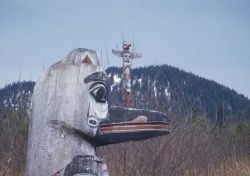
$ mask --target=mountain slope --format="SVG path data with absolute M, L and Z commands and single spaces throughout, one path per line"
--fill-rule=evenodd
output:
M 13 110 L 17 110 L 20 104 L 21 103 L 25 102 L 27 106 L 30 106 L 31 99 L 35 82 L 29 81 L 26 81 L 22 82 L 18 82 L 7 85 L 4 88 L 0 89 L 0 109 L 6 108 L 9 109 Z
M 239 121 L 245 119 L 250 119 L 250 100 L 244 96 L 239 94 L 235 91 L 213 81 L 202 78 L 191 73 L 186 72 L 177 68 L 166 65 L 159 66 L 152 66 L 136 68 L 132 70 L 132 87 L 135 106 L 139 108 L 152 109 L 156 109 L 175 116 L 182 118 L 190 117 L 194 108 L 199 109 L 203 112 L 213 121 L 217 118 L 218 111 L 222 109 L 224 115 L 227 120 Z M 26 101 L 29 107 L 34 85 L 34 82 L 20 82 L 11 84 L 0 90 L 0 109 L 9 108 L 14 110 L 18 108 L 20 102 Z M 110 104 L 117 105 L 122 105 L 122 96 L 121 91 L 122 85 L 121 78 L 122 68 L 111 67 L 107 69 L 107 73 L 111 79 L 111 87 Z
M 135 105 L 140 108 L 147 108 L 156 109 L 174 114 L 175 116 L 184 117 L 190 116 L 193 108 L 198 108 L 206 114 L 211 120 L 215 120 L 219 109 L 222 109 L 226 119 L 236 121 L 246 119 L 250 119 L 250 100 L 244 96 L 239 94 L 235 91 L 225 86 L 219 84 L 214 81 L 208 80 L 184 71 L 177 68 L 166 65 L 162 65 L 160 66 L 153 66 L 137 68 L 132 70 L 132 87 Z M 116 101 L 121 101 L 121 90 L 121 82 L 118 81 L 121 76 L 122 68 L 112 67 L 107 69 L 107 73 L 113 80 L 111 99 L 116 100 L 113 104 L 120 104 Z

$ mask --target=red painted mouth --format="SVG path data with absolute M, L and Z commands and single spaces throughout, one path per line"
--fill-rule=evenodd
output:
M 169 133 L 170 131 L 170 127 L 169 123 L 165 122 L 159 122 L 141 123 L 133 123 L 126 122 L 122 123 L 117 123 L 105 124 L 101 125 L 99 129 L 101 134 L 120 133 L 129 133 L 144 132 L 151 131 L 149 132 L 155 131 Z

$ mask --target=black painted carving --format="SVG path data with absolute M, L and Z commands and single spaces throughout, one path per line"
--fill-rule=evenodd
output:
M 106 81 L 108 78 L 106 74 L 103 73 L 105 72 L 96 72 L 86 77 L 84 80 L 85 83 L 88 83 L 92 81 Z
M 106 82 L 97 82 L 93 84 L 90 89 L 90 93 L 96 101 L 96 102 L 101 103 L 105 103 L 108 99 L 109 92 L 107 87 L 105 83 Z
M 64 176 L 73 176 L 77 174 L 88 174 L 97 175 L 98 173 L 96 171 L 97 166 L 94 160 L 94 156 L 92 155 L 77 155 L 72 159 L 71 163 L 68 164 L 65 169 Z

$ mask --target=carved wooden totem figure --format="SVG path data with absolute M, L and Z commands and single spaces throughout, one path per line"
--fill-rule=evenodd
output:
M 102 159 L 96 156 L 96 147 L 109 144 L 123 142 L 133 140 L 140 140 L 170 133 L 169 119 L 161 112 L 118 107 L 108 107 L 108 99 L 110 88 L 108 78 L 104 70 L 101 68 L 95 51 L 86 49 L 78 48 L 69 53 L 67 57 L 51 66 L 49 70 L 45 72 L 35 86 L 32 101 L 32 116 L 30 121 L 28 146 L 27 167 L 27 176 L 78 176 L 82 175 L 87 176 L 107 176 L 108 172 L 106 164 Z

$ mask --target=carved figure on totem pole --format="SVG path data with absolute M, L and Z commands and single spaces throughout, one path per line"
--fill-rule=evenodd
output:
M 33 92 L 32 103 L 32 113 L 30 121 L 29 131 L 27 165 L 27 176 L 90 176 L 94 175 L 99 176 L 108 176 L 108 171 L 107 166 L 103 159 L 96 156 L 96 147 L 104 145 L 129 141 L 134 140 L 141 140 L 170 133 L 169 119 L 163 113 L 152 111 L 119 107 L 108 107 L 108 98 L 110 90 L 109 80 L 105 72 L 100 65 L 95 51 L 81 48 L 77 48 L 70 52 L 66 58 L 54 64 L 44 73 L 36 84 Z

